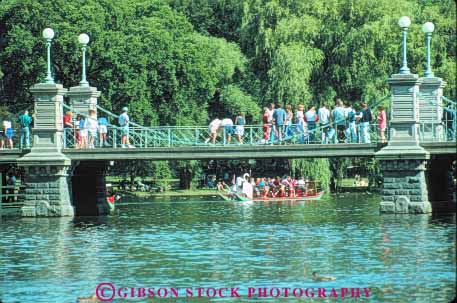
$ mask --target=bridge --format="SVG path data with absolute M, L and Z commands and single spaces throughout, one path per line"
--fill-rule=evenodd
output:
M 304 131 L 295 125 L 291 125 L 284 140 L 268 140 L 263 133 L 262 125 L 245 126 L 244 142 L 236 144 L 235 138 L 230 142 L 224 127 L 219 130 L 216 144 L 208 144 L 209 131 L 207 126 L 160 126 L 148 127 L 130 122 L 129 137 L 134 148 L 123 148 L 121 141 L 121 128 L 111 124 L 108 129 L 108 147 L 98 148 L 76 148 L 77 130 L 63 127 L 64 112 L 68 110 L 87 117 L 90 111 L 110 116 L 116 120 L 118 116 L 99 106 L 98 102 L 101 92 L 84 81 L 78 86 L 67 89 L 53 81 L 48 68 L 48 76 L 45 83 L 39 83 L 29 88 L 35 100 L 34 105 L 33 145 L 27 149 L 0 149 L 0 172 L 4 174 L 9 164 L 16 164 L 22 171 L 22 196 L 26 199 L 18 210 L 21 216 L 62 216 L 107 214 L 105 176 L 108 161 L 141 159 L 156 160 L 298 158 L 373 157 L 379 160 L 384 181 L 381 196 L 380 211 L 384 213 L 430 213 L 432 209 L 431 201 L 445 201 L 455 208 L 455 195 L 448 180 L 452 162 L 456 160 L 456 143 L 455 102 L 442 95 L 446 82 L 432 74 L 421 77 L 402 68 L 399 74 L 394 74 L 386 81 L 390 88 L 390 95 L 380 101 L 390 100 L 390 109 L 387 144 L 380 141 L 376 125 L 363 125 L 371 131 L 361 139 L 362 129 L 357 130 L 356 138 L 338 144 L 334 139 L 326 142 L 320 139 L 325 126 Z M 442 121 L 444 110 L 453 111 L 453 121 Z M 0 185 L 5 185 L 5 177 Z

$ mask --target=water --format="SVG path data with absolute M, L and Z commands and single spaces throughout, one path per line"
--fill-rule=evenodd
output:
M 448 302 L 455 296 L 456 260 L 455 215 L 430 216 L 426 215 L 378 215 L 379 196 L 353 194 L 337 197 L 326 197 L 323 201 L 247 203 L 177 199 L 170 201 L 143 202 L 119 205 L 117 214 L 103 218 L 42 218 L 34 219 L 2 218 L 0 222 L 0 298 L 4 303 L 17 302 L 76 302 L 76 297 L 94 294 L 96 286 L 102 282 L 109 282 L 119 287 L 179 287 L 179 299 L 114 299 L 114 302 L 185 302 L 234 301 L 234 299 L 216 298 L 185 299 L 184 289 L 190 287 L 238 287 L 243 298 L 237 302 L 260 301 L 256 294 L 250 299 L 246 297 L 249 287 L 324 288 L 371 288 L 370 299 L 360 299 L 356 302 Z M 313 271 L 336 277 L 337 281 L 315 282 L 310 278 Z M 314 299 L 303 297 L 302 302 L 339 302 L 343 299 Z M 277 299 L 267 298 L 263 302 L 296 302 L 300 300 L 288 298 Z M 355 302 L 354 298 L 343 302 Z

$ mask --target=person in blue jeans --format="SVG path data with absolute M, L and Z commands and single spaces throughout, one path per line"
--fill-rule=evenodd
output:
M 352 107 L 348 107 L 348 111 L 347 118 L 348 126 L 346 136 L 347 143 L 357 143 L 357 135 L 356 116 L 356 112 Z
M 372 121 L 372 117 L 371 110 L 370 110 L 365 102 L 362 103 L 362 108 L 361 112 L 362 116 L 360 125 L 361 127 L 361 138 L 362 143 L 371 143 L 370 138 L 369 132 L 370 126 L 370 122 Z
M 318 121 L 318 117 L 314 106 L 312 105 L 308 105 L 308 110 L 305 114 L 305 120 L 307 124 L 308 128 L 309 137 L 309 143 L 314 141 L 316 137 L 315 135 L 316 129 L 316 122 Z
M 21 126 L 20 147 L 21 148 L 30 148 L 30 126 L 32 122 L 32 118 L 29 115 L 28 111 L 26 109 L 23 114 L 19 117 L 18 121 Z
M 286 112 L 282 109 L 280 104 L 278 104 L 275 109 L 273 115 L 274 123 L 276 127 L 276 130 L 278 134 L 278 139 L 280 143 L 283 139 L 284 133 L 284 125 L 286 117 Z
M 456 120 L 456 112 L 453 108 L 452 110 L 452 105 L 450 102 L 443 110 L 443 115 L 442 120 L 446 128 L 447 140 L 450 141 L 454 140 L 455 136 Z

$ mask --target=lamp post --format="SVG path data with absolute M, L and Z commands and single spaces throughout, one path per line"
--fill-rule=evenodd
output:
M 434 30 L 434 24 L 431 22 L 427 22 L 423 24 L 422 29 L 426 36 L 426 66 L 425 77 L 434 77 L 434 75 L 431 69 L 430 58 L 430 49 L 431 39 L 431 35 Z
M 88 35 L 84 33 L 83 33 L 78 36 L 78 40 L 81 45 L 82 45 L 82 78 L 80 82 L 80 86 L 85 87 L 89 87 L 89 84 L 87 80 L 86 81 L 86 76 L 85 57 L 86 49 L 90 39 Z
M 410 26 L 411 22 L 409 17 L 407 16 L 403 16 L 399 19 L 398 23 L 399 25 L 402 29 L 402 36 L 403 40 L 402 45 L 402 49 L 403 59 L 402 66 L 400 69 L 400 74 L 410 74 L 410 70 L 407 65 L 406 50 L 406 39 L 408 27 Z
M 47 73 L 46 82 L 44 83 L 54 84 L 54 80 L 51 73 L 51 56 L 50 52 L 51 42 L 54 36 L 54 32 L 52 28 L 45 28 L 42 33 L 43 38 L 46 39 L 47 51 Z

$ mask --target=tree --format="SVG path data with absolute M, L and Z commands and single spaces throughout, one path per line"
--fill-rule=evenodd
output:
M 329 160 L 327 159 L 292 159 L 291 162 L 291 170 L 294 176 L 298 177 L 303 176 L 311 180 L 320 182 L 322 189 L 326 190 L 329 188 L 330 176 L 331 176 Z

